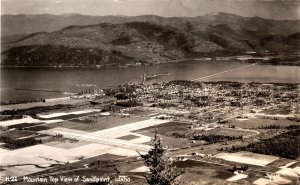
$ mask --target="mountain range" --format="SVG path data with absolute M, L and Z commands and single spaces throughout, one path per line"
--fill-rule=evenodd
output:
M 199 57 L 225 56 L 239 54 L 251 51 L 258 53 L 270 52 L 287 55 L 294 55 L 299 52 L 300 20 L 273 20 L 256 17 L 242 17 L 237 15 L 220 12 L 197 17 L 173 17 L 169 18 L 152 15 L 147 15 L 131 17 L 123 16 L 91 16 L 76 14 L 52 15 L 48 14 L 36 15 L 2 15 L 2 27 L 1 38 L 2 44 L 1 66 L 81 66 L 116 65 L 134 65 L 138 63 L 155 63 Z

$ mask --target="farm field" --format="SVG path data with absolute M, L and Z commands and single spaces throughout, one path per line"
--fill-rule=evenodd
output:
M 236 153 L 221 153 L 217 155 L 216 154 L 216 158 L 220 158 L 226 160 L 235 162 L 242 163 L 259 166 L 265 166 L 274 161 L 278 159 L 278 157 L 269 156 L 265 155 L 251 153 L 245 152 L 240 152 Z
M 118 126 L 144 120 L 146 120 L 146 118 L 140 117 L 127 117 L 115 116 L 111 115 L 113 116 L 102 116 L 96 117 L 90 116 L 79 119 L 76 119 L 60 123 L 50 124 L 46 126 L 49 128 L 62 127 L 72 129 L 84 131 L 88 132 L 92 132 L 105 129 L 112 128 Z

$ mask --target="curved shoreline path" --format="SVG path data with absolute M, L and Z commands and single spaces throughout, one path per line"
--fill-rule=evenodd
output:
M 224 71 L 217 73 L 209 75 L 202 77 L 192 80 L 190 81 L 199 81 L 204 79 L 209 78 L 216 76 L 218 76 L 222 74 L 230 72 L 244 68 L 246 68 L 259 64 L 257 63 L 253 63 L 255 64 L 251 64 L 235 68 Z

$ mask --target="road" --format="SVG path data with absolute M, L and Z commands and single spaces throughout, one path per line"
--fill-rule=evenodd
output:
M 68 132 L 56 130 L 53 132 L 60 134 L 61 134 L 65 137 L 69 137 L 74 138 L 81 140 L 88 140 L 103 144 L 110 146 L 118 147 L 137 151 L 141 151 L 146 152 L 149 150 L 150 146 L 148 145 L 137 143 L 132 143 L 134 142 L 118 139 L 115 138 L 129 134 L 132 131 L 157 125 L 169 122 L 169 120 L 163 120 L 150 118 L 150 119 L 133 123 L 119 126 L 107 129 L 102 130 L 87 134 L 79 134 Z

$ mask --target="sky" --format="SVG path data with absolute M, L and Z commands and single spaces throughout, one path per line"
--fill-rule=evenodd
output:
M 226 12 L 248 17 L 258 16 L 260 17 L 272 19 L 300 19 L 300 0 L 1 0 L 1 14 L 42 14 L 46 13 L 53 14 L 78 13 L 88 15 L 123 15 L 128 16 L 143 15 L 147 14 L 156 15 L 167 17 L 178 17 L 185 16 L 189 17 L 200 16 L 208 13 L 217 12 Z

